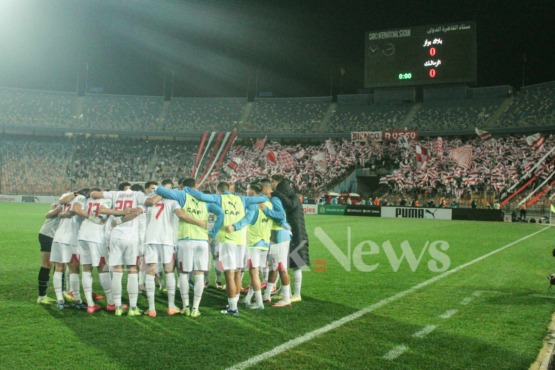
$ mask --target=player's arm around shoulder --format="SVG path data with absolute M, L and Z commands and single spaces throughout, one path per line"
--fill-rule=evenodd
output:
M 241 198 L 246 209 L 247 208 L 253 204 L 263 203 L 267 201 L 269 199 L 264 195 L 259 195 L 255 196 L 241 196 Z
M 218 194 L 207 194 L 195 189 L 193 189 L 189 187 L 185 187 L 184 190 L 186 193 L 192 196 L 198 200 L 208 203 L 215 203 L 219 205 L 223 204 L 222 203 L 221 196 Z

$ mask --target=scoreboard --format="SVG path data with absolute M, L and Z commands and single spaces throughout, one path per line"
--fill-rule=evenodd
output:
M 364 84 L 366 88 L 456 83 L 476 83 L 476 23 L 470 21 L 438 25 L 420 26 L 365 33 L 365 55 Z

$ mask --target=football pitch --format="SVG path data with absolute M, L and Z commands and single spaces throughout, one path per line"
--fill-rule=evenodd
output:
M 527 369 L 535 360 L 542 346 L 555 305 L 555 292 L 548 291 L 547 273 L 555 272 L 553 253 L 555 229 L 539 224 L 445 221 L 333 216 L 306 216 L 307 228 L 310 238 L 311 270 L 303 273 L 302 301 L 287 307 L 252 311 L 240 306 L 240 317 L 228 317 L 218 313 L 227 302 L 223 292 L 210 288 L 205 290 L 200 309 L 202 317 L 167 316 L 166 297 L 157 291 L 158 317 L 116 317 L 104 310 L 93 315 L 71 308 L 58 311 L 54 306 L 37 305 L 37 277 L 40 264 L 38 234 L 48 204 L 0 204 L 0 325 L 2 332 L 0 351 L 0 367 L 8 369 L 49 368 L 107 369 L 160 368 L 221 369 L 227 368 L 333 369 Z M 147 309 L 146 296 L 139 296 L 139 308 Z M 95 290 L 101 292 L 95 272 Z M 51 283 L 47 294 L 54 296 Z M 178 292 L 176 302 L 181 305 Z

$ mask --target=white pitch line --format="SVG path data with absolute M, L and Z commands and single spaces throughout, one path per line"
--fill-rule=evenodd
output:
M 359 318 L 384 306 L 390 303 L 400 299 L 418 290 L 436 282 L 455 273 L 517 244 L 550 228 L 549 226 L 535 232 L 510 243 L 500 248 L 434 277 L 405 290 L 362 309 L 313 331 L 296 338 L 290 340 L 268 351 L 253 357 L 243 362 L 237 364 L 229 368 L 231 370 L 245 369 L 279 354 L 292 349 L 300 345 Z
M 434 331 L 437 327 L 436 325 L 430 325 L 423 328 L 423 329 L 413 334 L 412 336 L 416 338 L 423 338 Z
M 463 299 L 460 303 L 462 305 L 467 305 L 473 301 L 473 298 L 471 297 L 467 297 Z
M 452 310 L 448 310 L 441 315 L 439 317 L 443 319 L 446 319 L 450 318 L 458 312 L 458 310 L 456 309 L 450 309 Z
M 397 358 L 409 349 L 410 348 L 404 345 L 400 345 L 396 347 L 383 356 L 384 359 L 389 360 L 393 360 Z

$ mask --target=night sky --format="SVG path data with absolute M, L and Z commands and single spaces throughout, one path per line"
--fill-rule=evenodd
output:
M 477 86 L 508 84 L 518 88 L 524 83 L 528 85 L 555 80 L 555 0 L 492 1 L 482 0 L 369 0 L 365 1 L 289 0 L 192 0 L 188 1 L 146 0 L 0 0 L 0 86 L 71 91 L 75 91 L 79 73 L 86 78 L 89 90 L 116 94 L 163 95 L 164 79 L 169 87 L 173 76 L 173 96 L 224 97 L 246 96 L 249 82 L 260 91 L 271 91 L 274 96 L 322 96 L 330 94 L 331 79 L 337 87 L 341 67 L 345 72 L 342 78 L 342 93 L 354 93 L 363 86 L 364 32 L 411 26 L 467 21 L 477 22 Z

